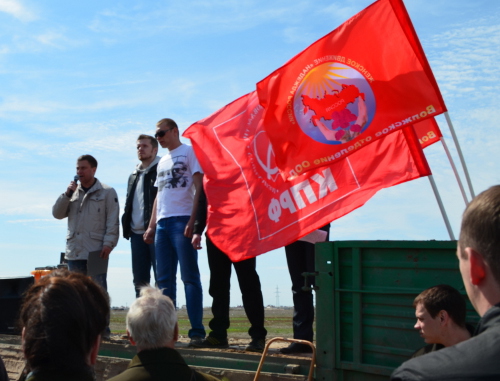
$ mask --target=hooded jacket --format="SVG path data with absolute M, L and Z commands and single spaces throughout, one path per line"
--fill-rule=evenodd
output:
M 161 158 L 157 156 L 151 164 L 144 170 L 140 169 L 141 164 L 138 164 L 133 173 L 129 176 L 125 206 L 121 221 L 122 223 L 123 237 L 129 239 L 131 235 L 132 209 L 134 196 L 141 171 L 144 171 L 143 188 L 143 199 L 144 201 L 143 210 L 144 225 L 146 229 L 149 224 L 152 212 L 153 204 L 157 193 L 157 189 L 154 185 L 157 175 L 157 165 Z

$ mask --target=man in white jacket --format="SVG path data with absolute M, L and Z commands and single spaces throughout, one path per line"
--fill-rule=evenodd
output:
M 116 190 L 100 182 L 95 176 L 97 165 L 96 159 L 90 155 L 82 155 L 77 160 L 76 171 L 80 181 L 78 185 L 75 181 L 71 181 L 65 192 L 59 196 L 53 207 L 53 216 L 58 219 L 68 218 L 68 227 L 65 256 L 70 271 L 76 271 L 86 274 L 88 257 L 90 252 L 100 251 L 100 257 L 106 260 L 117 243 L 119 235 L 119 205 Z M 106 273 L 94 277 L 95 281 L 107 290 Z

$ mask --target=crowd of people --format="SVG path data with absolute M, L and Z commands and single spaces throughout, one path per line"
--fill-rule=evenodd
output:
M 157 123 L 155 136 L 140 135 L 137 140 L 138 165 L 129 178 L 122 224 L 123 236 L 131 241 L 133 282 L 136 297 L 127 314 L 127 331 L 130 342 L 137 347 L 137 353 L 126 371 L 111 379 L 115 381 L 164 379 L 169 376 L 176 380 L 216 380 L 212 376 L 192 370 L 174 348 L 178 337 L 176 309 L 176 280 L 178 264 L 185 291 L 190 325 L 189 346 L 196 348 L 228 348 L 230 275 L 232 266 L 236 272 L 246 313 L 250 322 L 248 351 L 263 352 L 266 338 L 263 300 L 255 258 L 235 263 L 206 236 L 207 254 L 211 274 L 209 292 L 213 300 L 208 336 L 202 322 L 203 312 L 202 293 L 197 252 L 201 247 L 202 234 L 206 226 L 208 202 L 202 187 L 203 174 L 192 148 L 180 142 L 178 126 L 172 119 L 162 119 Z M 96 179 L 97 161 L 89 154 L 77 159 L 78 184 L 73 180 L 53 206 L 54 218 L 68 218 L 66 257 L 69 271 L 59 270 L 35 283 L 26 293 L 20 316 L 23 350 L 29 372 L 27 381 L 62 380 L 91 380 L 101 339 L 109 336 L 109 302 L 105 272 L 86 277 L 89 255 L 94 252 L 105 261 L 118 242 L 119 220 L 118 198 L 114 189 Z M 491 380 L 500 378 L 500 367 L 495 359 L 500 353 L 500 225 L 500 186 L 494 186 L 477 196 L 465 209 L 457 251 L 459 267 L 468 297 L 481 318 L 476 329 L 465 323 L 466 306 L 464 297 L 450 285 L 438 285 L 425 290 L 414 299 L 416 322 L 415 326 L 427 345 L 416 352 L 392 374 L 391 380 Z M 314 305 L 311 288 L 305 288 L 302 273 L 314 271 L 314 244 L 298 241 L 285 247 L 292 284 L 294 307 L 293 326 L 294 338 L 313 342 Z M 309 345 L 293 343 L 280 350 L 285 354 L 310 352 Z M 162 158 L 158 156 L 158 145 L 167 150 Z M 152 268 L 157 287 L 150 287 Z M 322 228 L 328 241 L 329 225 Z M 5 370 L 0 360 L 0 381 Z
M 210 269 L 209 292 L 213 299 L 212 308 L 213 318 L 209 324 L 210 331 L 207 335 L 202 322 L 203 313 L 202 287 L 198 262 L 198 254 L 206 224 L 208 203 L 203 190 L 203 172 L 191 146 L 182 143 L 178 126 L 174 120 L 165 117 L 157 123 L 154 136 L 143 134 L 138 136 L 136 144 L 139 163 L 129 177 L 124 212 L 121 219 L 123 237 L 130 241 L 131 248 L 133 283 L 138 298 L 141 287 L 151 284 L 151 270 L 156 284 L 176 305 L 177 295 L 177 272 L 178 266 L 184 287 L 188 315 L 191 326 L 188 335 L 190 339 L 189 346 L 197 348 L 228 348 L 228 338 L 231 270 L 234 266 L 242 295 L 243 305 L 251 326 L 248 331 L 251 340 L 245 350 L 255 352 L 263 352 L 267 333 L 264 324 L 264 305 L 260 281 L 254 258 L 235 263 L 206 236 L 207 256 Z M 119 206 L 116 191 L 96 178 L 97 160 L 90 155 L 81 155 L 77 160 L 75 180 L 70 182 L 65 192 L 59 196 L 53 208 L 53 216 L 59 219 L 68 218 L 68 230 L 65 256 L 69 270 L 87 274 L 90 254 L 106 260 L 117 243 L 119 235 Z M 311 290 L 303 290 L 304 281 L 303 272 L 312 272 L 314 267 L 314 244 L 298 241 L 285 247 L 290 272 L 295 310 L 293 320 L 294 338 L 312 341 L 314 316 L 313 295 Z M 308 345 L 292 344 L 282 349 L 283 353 L 311 352 Z M 106 272 L 97 274 L 89 273 L 98 284 L 107 289 Z M 111 331 L 107 328 L 103 338 L 109 338 Z M 158 154 L 159 147 L 165 149 L 161 158 Z M 324 228 L 326 241 L 330 225 Z

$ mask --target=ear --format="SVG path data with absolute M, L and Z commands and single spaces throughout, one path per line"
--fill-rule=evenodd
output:
M 131 335 L 128 329 L 127 329 L 126 333 L 127 332 L 128 339 L 131 344 L 131 345 L 136 346 L 136 342 L 135 341 Z
M 174 330 L 173 341 L 176 342 L 178 341 L 179 335 L 178 323 L 176 323 Z
M 90 365 L 94 365 L 96 364 L 97 356 L 98 354 L 101 341 L 101 335 L 99 334 L 96 339 L 93 345 L 92 346 L 89 358 L 90 362 Z
M 450 317 L 447 311 L 446 310 L 442 310 L 440 311 L 439 311 L 437 316 L 439 320 L 441 326 L 447 325 L 449 323 L 450 319 Z
M 476 286 L 483 282 L 486 276 L 487 265 L 483 257 L 480 253 L 469 247 L 468 246 L 465 250 L 469 259 L 470 263 L 470 275 L 471 283 Z

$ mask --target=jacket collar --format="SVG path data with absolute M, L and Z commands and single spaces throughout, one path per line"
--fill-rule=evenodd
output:
M 161 158 L 160 156 L 156 156 L 155 158 L 150 164 L 147 168 L 143 169 L 139 168 L 141 167 L 141 163 L 137 164 L 134 174 L 136 174 L 140 172 L 148 173 L 150 169 L 156 165 L 157 165 Z
M 69 372 L 57 370 L 47 371 L 41 371 L 35 370 L 28 374 L 26 380 L 29 381 L 92 381 L 95 379 L 93 369 L 88 369 L 86 370 Z
M 180 364 L 186 364 L 185 360 L 182 357 L 176 350 L 168 347 L 164 347 L 155 349 L 143 350 L 136 355 L 132 360 L 128 367 L 131 368 L 145 365 L 151 363 L 157 363 L 159 362 L 167 364 L 171 364 L 175 363 Z
M 95 182 L 91 188 L 89 189 L 87 193 L 89 194 L 101 189 L 103 189 L 102 185 L 98 179 L 96 178 L 94 179 L 96 180 Z M 83 190 L 81 186 L 81 183 L 79 183 L 78 188 L 79 191 L 83 192 Z
M 500 302 L 489 309 L 483 316 L 480 320 L 475 331 L 475 335 L 477 335 L 492 327 L 500 324 Z

